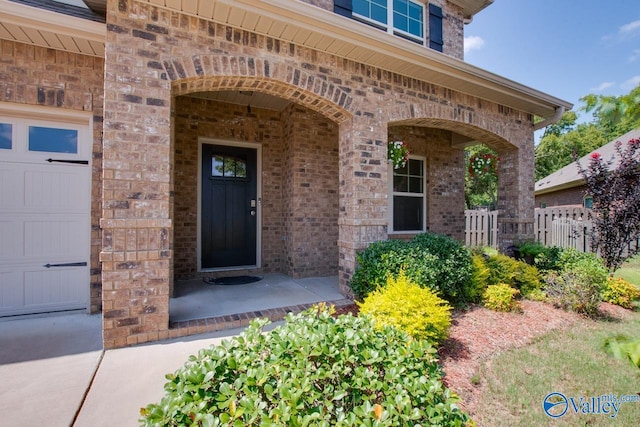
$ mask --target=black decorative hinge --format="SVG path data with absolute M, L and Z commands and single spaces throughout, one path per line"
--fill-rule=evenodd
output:
M 49 158 L 49 159 L 45 160 L 50 163 L 55 162 L 62 163 L 77 164 L 88 165 L 90 161 L 86 160 L 60 160 Z
M 50 264 L 46 264 L 42 266 L 46 268 L 57 267 L 78 267 L 87 266 L 87 262 L 76 262 L 74 263 L 70 263 Z

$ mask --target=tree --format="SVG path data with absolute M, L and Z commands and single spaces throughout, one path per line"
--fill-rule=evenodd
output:
M 578 168 L 586 183 L 587 192 L 593 199 L 594 226 L 592 236 L 592 250 L 599 251 L 607 268 L 613 273 L 628 258 L 640 252 L 640 248 L 631 244 L 640 238 L 640 139 L 632 139 L 624 146 L 620 141 L 616 145 L 616 156 L 619 161 L 617 168 L 613 166 L 612 161 L 605 162 L 599 153 L 594 152 L 586 168 L 578 162 Z
M 595 124 L 579 124 L 565 134 L 550 133 L 543 137 L 538 145 L 535 149 L 535 177 L 537 181 L 569 164 L 573 162 L 576 157 L 579 158 L 604 145 L 609 141 L 601 130 Z
M 484 206 L 494 209 L 497 204 L 498 174 L 498 170 L 499 158 L 497 153 L 489 147 L 482 145 L 476 145 L 466 149 L 465 154 L 466 162 L 467 166 L 465 174 L 465 202 L 467 210 L 475 207 Z
M 627 94 L 619 96 L 609 96 L 589 94 L 579 99 L 586 104 L 582 109 L 587 112 L 593 111 L 593 115 L 597 123 L 605 133 L 609 141 L 640 126 L 640 84 Z
M 588 123 L 577 124 L 577 114 L 573 111 L 566 112 L 558 122 L 547 127 L 540 141 L 535 150 L 535 179 L 539 180 L 571 163 L 575 157 L 581 157 L 635 128 L 640 127 L 640 85 L 625 95 L 617 96 L 607 96 L 591 94 L 585 96 L 580 100 L 586 104 L 579 110 L 593 113 L 593 120 Z

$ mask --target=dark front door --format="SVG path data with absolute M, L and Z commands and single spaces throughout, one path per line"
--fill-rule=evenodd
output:
M 224 267 L 256 265 L 257 190 L 257 155 L 255 149 L 207 144 L 203 144 L 202 157 L 201 250 L 201 265 L 203 269 Z

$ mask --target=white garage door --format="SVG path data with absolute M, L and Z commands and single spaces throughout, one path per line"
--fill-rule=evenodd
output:
M 83 117 L 85 124 L 0 115 L 0 317 L 68 310 L 87 309 L 89 301 L 90 211 L 91 168 L 90 163 L 91 144 L 89 118 Z

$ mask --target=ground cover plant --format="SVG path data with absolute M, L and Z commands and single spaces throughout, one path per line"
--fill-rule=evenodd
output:
M 196 425 L 201 426 L 369 426 L 428 425 L 461 426 L 469 419 L 457 406 L 458 399 L 442 383 L 442 372 L 436 361 L 435 350 L 427 341 L 412 338 L 394 327 L 375 327 L 371 318 L 346 315 L 332 317 L 329 310 L 320 307 L 297 315 L 289 315 L 284 324 L 267 333 L 261 333 L 267 321 L 256 321 L 241 335 L 214 347 L 202 350 L 174 374 L 169 375 L 162 401 L 142 409 L 141 423 L 148 426 Z

